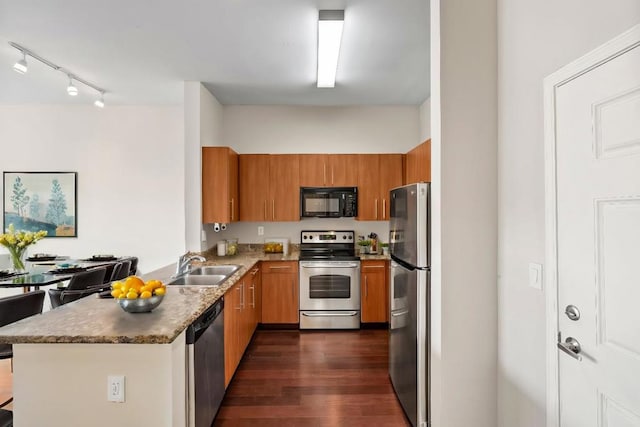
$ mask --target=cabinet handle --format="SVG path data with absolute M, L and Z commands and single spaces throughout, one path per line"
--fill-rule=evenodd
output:
M 231 221 L 234 221 L 234 200 L 232 197 L 230 201 L 231 207 L 231 213 L 230 218 L 231 216 Z
M 326 163 L 323 163 L 323 183 L 325 184 L 327 183 L 326 172 Z
M 272 270 L 291 269 L 290 268 L 290 266 L 270 266 L 269 269 Z
M 377 221 L 378 217 L 378 199 L 375 199 L 375 218 Z
M 255 269 L 251 271 L 251 273 L 254 277 L 256 275 L 259 270 L 260 269 L 256 268 Z
M 272 220 L 275 220 L 275 199 L 273 199 L 272 202 Z
M 295 291 L 294 282 L 292 279 L 291 283 L 292 295 L 292 300 L 295 300 Z
M 264 203 L 264 214 L 263 218 L 266 222 L 267 218 L 267 201 L 265 198 Z
M 331 184 L 334 185 L 334 170 L 332 167 L 331 174 Z
M 237 288 L 237 290 L 240 294 L 240 296 L 238 301 L 238 305 L 235 309 L 240 311 L 242 308 L 242 295 L 241 288 L 240 284 Z
M 382 215 L 382 219 L 385 219 L 386 217 L 386 199 L 383 199 Z
M 252 286 L 250 288 L 252 291 L 252 298 L 251 307 L 254 308 L 255 308 L 255 286 L 252 282 Z
M 368 298 L 368 284 L 367 277 L 365 274 L 365 298 Z

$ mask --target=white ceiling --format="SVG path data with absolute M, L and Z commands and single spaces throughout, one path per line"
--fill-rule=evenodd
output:
M 95 93 L 79 84 L 80 96 L 74 99 L 66 94 L 67 77 L 31 59 L 28 73 L 22 76 L 12 70 L 12 66 L 20 57 L 19 52 L 8 45 L 8 41 L 16 42 L 108 91 L 105 99 L 108 104 L 169 104 L 182 102 L 182 81 L 202 81 L 222 104 L 365 105 L 421 104 L 429 95 L 429 0 L 107 0 L 0 0 L 0 104 L 91 103 Z M 317 31 L 317 13 L 318 9 L 345 9 L 345 23 L 335 89 L 315 88 Z

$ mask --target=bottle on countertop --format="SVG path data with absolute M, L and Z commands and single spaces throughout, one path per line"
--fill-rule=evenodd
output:
M 226 240 L 222 240 L 218 242 L 217 243 L 217 255 L 220 256 L 225 256 L 227 252 L 227 244 Z

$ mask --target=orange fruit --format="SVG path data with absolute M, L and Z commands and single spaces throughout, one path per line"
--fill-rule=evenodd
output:
M 125 283 L 124 281 L 125 285 L 126 286 L 131 289 L 132 288 L 136 290 L 136 292 L 139 292 L 140 290 L 145 284 L 143 280 L 136 276 L 130 276 L 126 278 Z

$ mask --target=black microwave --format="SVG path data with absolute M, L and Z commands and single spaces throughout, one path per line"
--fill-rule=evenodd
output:
M 301 218 L 310 217 L 357 217 L 357 187 L 300 187 L 300 214 Z

